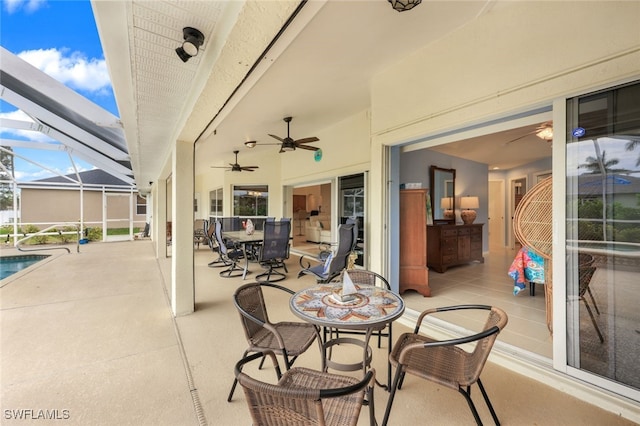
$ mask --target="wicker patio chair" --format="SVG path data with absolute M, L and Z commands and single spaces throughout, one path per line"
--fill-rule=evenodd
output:
M 256 282 L 240 286 L 234 293 L 233 300 L 238 311 L 249 347 L 244 351 L 242 358 L 246 357 L 250 352 L 259 352 L 270 350 L 283 357 L 286 370 L 290 368 L 298 357 L 310 347 L 314 341 L 317 341 L 320 353 L 322 355 L 322 343 L 318 328 L 310 323 L 284 321 L 273 323 L 269 320 L 262 287 L 269 287 L 285 292 L 289 295 L 295 294 L 292 290 L 273 283 L 260 283 Z M 237 379 L 235 379 L 228 397 L 228 402 L 232 399 L 237 383 Z
M 604 338 L 596 320 L 590 305 L 585 296 L 588 294 L 595 310 L 598 315 L 600 314 L 595 298 L 590 288 L 591 280 L 597 268 L 593 266 L 594 260 L 592 255 L 585 253 L 578 253 L 578 259 L 579 263 L 578 267 L 579 281 L 579 298 L 584 302 L 585 307 L 600 341 L 602 343 L 604 343 Z
M 235 366 L 236 378 L 243 388 L 254 425 L 268 426 L 315 425 L 356 426 L 366 394 L 369 407 L 370 424 L 375 425 L 373 389 L 375 370 L 369 370 L 362 379 L 317 371 L 305 368 L 295 367 L 287 371 L 282 375 L 274 353 L 270 351 L 263 353 L 256 353 L 242 359 Z M 242 372 L 244 364 L 266 356 L 271 357 L 278 379 L 277 384 L 265 383 Z
M 207 243 L 207 237 L 206 233 L 208 228 L 208 221 L 204 219 L 195 219 L 194 222 L 194 245 L 198 250 L 201 244 Z
M 396 370 L 382 425 L 385 426 L 388 422 L 396 391 L 402 387 L 406 373 L 428 380 L 458 391 L 464 396 L 478 425 L 482 423 L 470 395 L 471 385 L 477 383 L 496 425 L 499 425 L 499 421 L 480 379 L 481 373 L 498 334 L 506 326 L 508 319 L 504 311 L 496 307 L 481 305 L 459 305 L 425 310 L 420 314 L 413 333 L 403 333 L 394 346 L 389 359 Z M 445 312 L 458 312 L 462 310 L 483 310 L 489 312 L 482 331 L 469 336 L 441 341 L 418 334 L 424 318 L 431 314 Z M 473 351 L 467 352 L 461 345 L 473 343 Z
M 515 236 L 520 243 L 532 249 L 544 259 L 544 267 L 546 320 L 548 329 L 552 333 L 552 301 L 553 297 L 552 260 L 552 177 L 548 177 L 538 183 L 523 196 L 515 211 L 513 222 Z

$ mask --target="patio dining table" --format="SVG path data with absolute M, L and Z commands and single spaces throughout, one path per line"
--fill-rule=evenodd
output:
M 237 231 L 227 231 L 223 232 L 223 238 L 224 238 L 242 247 L 245 260 L 245 264 L 243 274 L 243 281 L 249 272 L 249 257 L 247 251 L 247 247 L 251 245 L 262 244 L 264 237 L 264 233 L 260 230 L 256 230 L 251 234 L 247 234 L 246 230 L 241 230 Z
M 303 320 L 327 329 L 366 331 L 364 340 L 348 337 L 333 337 L 333 333 L 329 333 L 329 337 L 322 343 L 323 353 L 323 372 L 330 368 L 341 371 L 356 371 L 361 369 L 365 372 L 370 366 L 372 358 L 372 351 L 369 345 L 369 340 L 374 329 L 394 321 L 404 313 L 405 305 L 401 296 L 391 291 L 378 287 L 366 285 L 356 285 L 357 292 L 354 299 L 348 302 L 340 302 L 335 296 L 336 292 L 342 288 L 342 283 L 319 284 L 297 292 L 290 298 L 290 308 L 292 313 Z M 331 349 L 338 344 L 346 344 L 355 345 L 363 349 L 362 360 L 355 363 L 348 363 L 338 362 L 331 359 Z

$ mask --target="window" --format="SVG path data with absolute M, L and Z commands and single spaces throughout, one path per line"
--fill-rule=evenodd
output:
M 210 210 L 209 215 L 215 217 L 222 217 L 223 213 L 223 188 L 219 188 L 215 190 L 209 192 L 210 204 Z
M 268 186 L 264 185 L 255 185 L 251 186 L 234 186 L 233 191 L 233 215 L 246 217 L 259 216 L 266 217 L 268 214 Z
M 640 391 L 640 370 L 638 366 L 636 349 L 640 343 L 640 312 L 637 308 L 640 298 L 640 220 L 640 82 L 567 100 L 567 143 L 566 147 L 567 195 L 566 239 L 567 261 L 567 362 L 570 366 Z
M 355 189 L 348 189 L 342 190 L 343 209 L 342 216 L 349 217 L 355 216 L 357 217 L 364 216 L 364 188 L 359 188 Z
M 147 203 L 145 198 L 139 195 L 137 195 L 136 200 L 136 214 L 139 215 L 146 215 L 146 211 Z

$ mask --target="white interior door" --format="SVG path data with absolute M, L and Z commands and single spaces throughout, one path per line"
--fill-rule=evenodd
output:
M 506 246 L 505 239 L 505 197 L 504 190 L 505 184 L 503 179 L 498 181 L 489 181 L 488 225 L 489 247 L 490 250 L 497 249 L 502 249 Z

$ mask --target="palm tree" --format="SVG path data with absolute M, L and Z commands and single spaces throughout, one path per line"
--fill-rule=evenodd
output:
M 635 139 L 628 141 L 625 146 L 626 151 L 634 151 L 636 148 L 640 146 L 640 139 Z M 636 162 L 635 166 L 640 166 L 640 156 L 639 156 Z
M 601 156 L 589 156 L 585 159 L 585 163 L 578 165 L 578 168 L 583 168 L 588 170 L 587 174 L 597 174 L 620 173 L 628 172 L 629 170 L 617 168 L 612 168 L 619 163 L 619 159 L 606 159 L 606 152 L 607 151 L 603 150 Z

